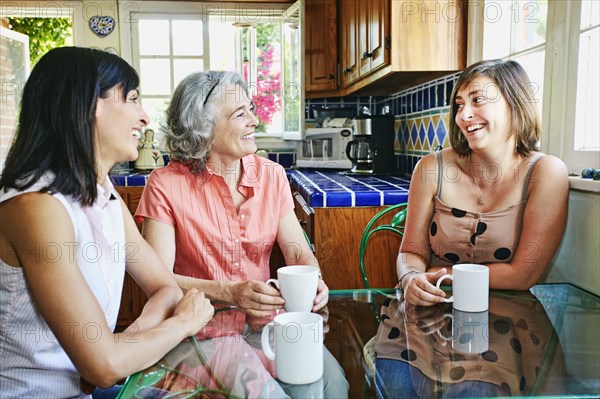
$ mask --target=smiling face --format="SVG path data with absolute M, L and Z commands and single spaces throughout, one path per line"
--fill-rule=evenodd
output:
M 239 160 L 245 156 L 255 153 L 258 150 L 254 140 L 254 131 L 259 122 L 254 114 L 254 106 L 245 90 L 240 85 L 232 85 L 222 89 L 219 93 L 212 94 L 220 97 L 214 131 L 214 137 L 209 157 L 210 162 L 230 164 Z
M 488 77 L 480 76 L 457 90 L 455 101 L 457 109 L 455 121 L 460 130 L 468 142 L 469 146 L 472 150 L 491 146 L 506 145 L 510 128 L 511 114 L 510 108 L 496 84 Z
M 95 132 L 96 160 L 105 167 L 110 168 L 114 163 L 135 160 L 138 156 L 137 150 L 141 129 L 149 123 L 149 117 L 138 102 L 139 94 L 137 90 L 130 90 L 123 99 L 123 93 L 120 84 L 109 89 L 107 98 L 98 98 L 96 111 Z

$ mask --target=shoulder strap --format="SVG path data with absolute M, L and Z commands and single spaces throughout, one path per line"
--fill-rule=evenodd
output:
M 535 165 L 545 154 L 540 152 L 536 154 L 530 162 L 530 165 L 525 178 L 523 186 L 522 195 L 522 200 L 526 199 L 528 185 L 532 171 L 532 170 Z
M 438 181 L 438 188 L 437 197 L 441 200 L 442 185 L 443 179 L 443 161 L 441 153 L 441 151 L 436 152 L 436 154 L 438 162 L 438 173 L 437 177 Z

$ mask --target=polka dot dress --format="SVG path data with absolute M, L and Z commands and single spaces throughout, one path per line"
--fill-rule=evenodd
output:
M 524 180 L 520 202 L 503 210 L 479 213 L 451 207 L 442 201 L 442 179 L 438 179 L 438 192 L 434 200 L 434 212 L 429 229 L 429 239 L 433 255 L 431 265 L 451 265 L 459 263 L 477 263 L 510 262 L 519 243 L 522 227 L 522 221 L 526 203 L 527 186 L 532 168 L 544 154 L 536 153 L 531 158 L 528 164 L 527 174 Z M 443 165 L 442 154 L 438 151 L 438 175 L 442 175 Z M 532 253 L 524 256 L 536 256 Z
M 504 210 L 496 212 L 476 213 L 450 207 L 437 197 L 434 198 L 434 212 L 430 226 L 429 236 L 432 252 L 437 259 L 432 260 L 432 264 L 482 263 L 497 262 L 510 262 L 519 240 L 522 226 L 522 217 L 525 207 L 525 201 Z

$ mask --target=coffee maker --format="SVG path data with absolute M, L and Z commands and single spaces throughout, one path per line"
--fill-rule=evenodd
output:
M 353 119 L 353 129 L 352 140 L 347 143 L 346 148 L 346 154 L 353 164 L 350 174 L 392 174 L 397 172 L 396 162 L 394 156 L 395 126 L 395 116 L 389 115 L 369 115 L 359 116 Z

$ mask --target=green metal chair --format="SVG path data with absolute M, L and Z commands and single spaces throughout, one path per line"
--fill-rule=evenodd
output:
M 406 216 L 406 211 L 407 203 L 399 203 L 401 204 L 392 205 L 376 214 L 365 227 L 361 238 L 359 250 L 359 263 L 364 284 L 366 289 L 371 288 L 367 277 L 365 263 L 365 255 L 369 239 L 376 233 L 382 231 L 391 231 L 403 237 L 404 233 L 404 223 Z M 376 337 L 372 337 L 363 348 L 363 357 L 367 366 L 368 371 L 366 376 L 369 386 L 374 379 L 375 373 L 375 358 L 376 360 L 375 345 Z M 389 224 L 385 224 L 377 225 L 380 219 L 391 212 L 396 212 L 392 218 Z M 380 321 L 380 317 L 373 301 L 373 313 L 378 324 Z M 365 386 L 365 392 L 363 392 L 363 397 L 367 397 L 367 386 Z
M 402 236 L 404 235 L 404 221 L 406 217 L 406 209 L 407 203 L 400 203 L 389 207 L 376 214 L 365 227 L 360 243 L 359 252 L 359 263 L 365 288 L 369 289 L 370 286 L 366 272 L 364 259 L 368 242 L 371 237 L 376 233 L 380 231 L 391 231 Z M 395 211 L 396 213 L 389 224 L 375 225 L 379 220 L 381 218 L 389 213 Z

